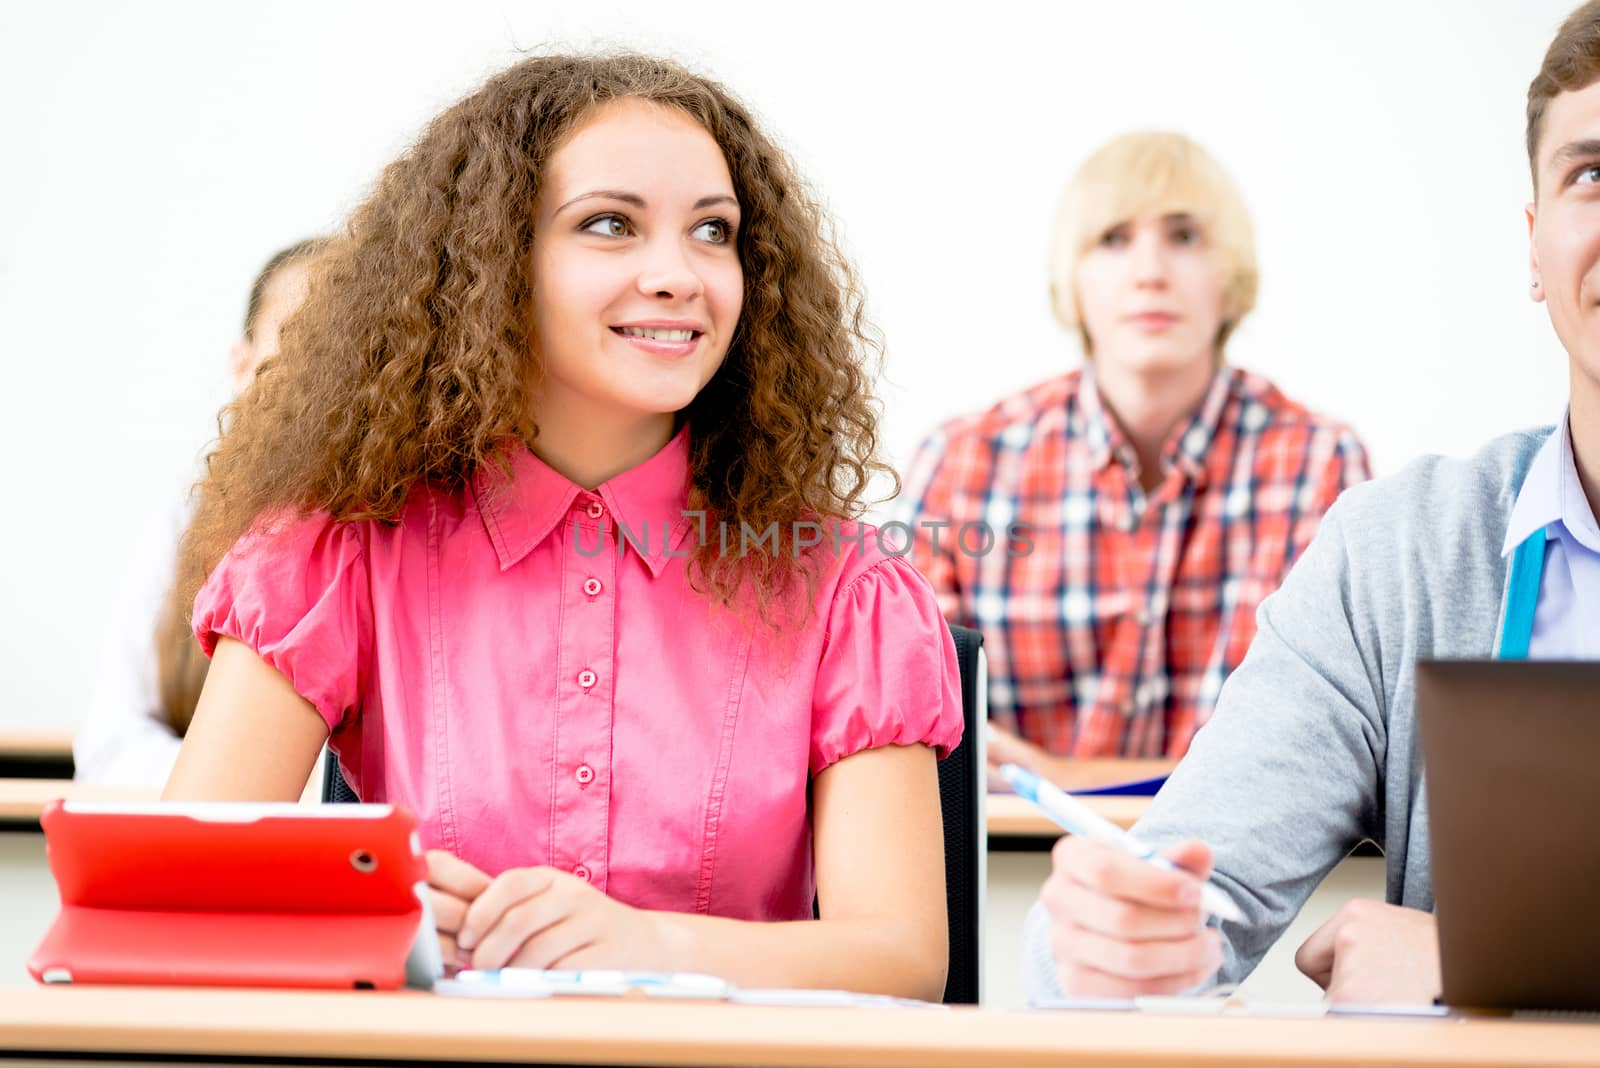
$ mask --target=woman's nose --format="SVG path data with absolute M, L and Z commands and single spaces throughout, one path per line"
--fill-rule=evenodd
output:
M 677 240 L 663 240 L 651 244 L 645 251 L 645 261 L 641 266 L 637 282 L 639 292 L 661 298 L 691 299 L 701 293 L 704 284 L 682 245 Z

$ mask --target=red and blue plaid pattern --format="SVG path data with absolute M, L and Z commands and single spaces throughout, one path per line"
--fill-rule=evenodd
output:
M 922 445 L 909 469 L 895 518 L 913 527 L 911 558 L 934 585 L 947 618 L 982 630 L 989 662 L 989 715 L 996 723 L 1055 753 L 1083 757 L 1180 757 L 1211 712 L 1224 679 L 1240 662 L 1254 634 L 1256 607 L 1276 587 L 1313 536 L 1322 516 L 1343 489 L 1370 477 L 1365 449 L 1351 431 L 1292 402 L 1262 377 L 1224 366 L 1193 417 L 1173 433 L 1161 455 L 1162 481 L 1148 496 L 1140 487 L 1133 449 L 1101 404 L 1090 368 L 1069 373 L 941 428 Z M 964 543 L 955 535 L 968 523 L 984 523 L 996 538 L 986 554 L 976 528 Z

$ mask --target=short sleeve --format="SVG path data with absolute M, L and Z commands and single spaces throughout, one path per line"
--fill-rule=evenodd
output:
M 960 743 L 963 727 L 959 673 L 954 645 L 931 585 L 915 568 L 899 557 L 880 559 L 838 589 L 833 597 L 813 698 L 810 771 L 814 775 L 840 759 L 866 749 L 892 745 L 926 744 L 935 748 L 941 759 Z
M 373 629 L 370 591 L 358 524 L 335 523 L 324 512 L 262 532 L 252 532 L 240 540 L 212 573 L 195 600 L 193 628 L 207 656 L 212 655 L 220 637 L 241 641 L 288 679 L 296 692 L 313 704 L 332 731 L 361 703 Z

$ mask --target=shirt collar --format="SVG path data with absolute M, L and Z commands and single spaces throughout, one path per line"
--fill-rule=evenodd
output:
M 517 448 L 510 458 L 510 474 L 493 464 L 483 466 L 473 475 L 473 490 L 485 529 L 493 544 L 502 572 L 517 563 L 545 539 L 569 513 L 579 498 L 601 500 L 612 517 L 611 532 L 644 560 L 653 575 L 659 575 L 669 558 L 683 556 L 672 552 L 693 525 L 684 512 L 688 495 L 689 450 L 688 427 L 684 427 L 650 459 L 611 478 L 591 491 L 584 490 L 548 466 L 526 447 Z M 632 536 L 622 536 L 619 525 Z
M 1564 412 L 1556 431 L 1550 434 L 1536 455 L 1519 490 L 1512 511 L 1502 552 L 1509 555 L 1536 530 L 1558 522 L 1570 536 L 1592 551 L 1600 552 L 1600 530 L 1581 485 L 1572 449 L 1568 412 Z
M 1167 440 L 1162 449 L 1161 458 L 1163 465 L 1176 464 L 1192 479 L 1204 473 L 1206 457 L 1219 425 L 1236 377 L 1234 369 L 1224 367 L 1217 371 L 1201 403 L 1192 414 Z M 1088 448 L 1092 468 L 1098 471 L 1118 457 L 1132 467 L 1132 447 L 1115 421 L 1104 408 L 1095 383 L 1093 364 L 1086 364 L 1079 380 L 1078 401 L 1084 420 L 1084 440 Z
M 1592 552 L 1600 553 L 1600 526 L 1584 491 L 1577 469 L 1570 431 L 1570 407 L 1567 416 L 1562 419 L 1560 426 L 1561 448 L 1560 512 L 1563 523 L 1573 538 Z
M 1235 369 L 1223 367 L 1218 369 L 1204 398 L 1193 414 L 1167 441 L 1162 452 L 1163 461 L 1176 464 L 1191 479 L 1198 478 L 1205 469 L 1207 457 L 1221 420 L 1222 413 L 1233 391 L 1233 385 L 1237 376 Z
M 1093 364 L 1086 361 L 1079 378 L 1077 396 L 1078 404 L 1084 420 L 1084 432 L 1083 439 L 1088 449 L 1092 469 L 1098 471 L 1110 463 L 1114 451 L 1125 443 L 1120 430 L 1106 412 L 1101 402 L 1096 384 Z

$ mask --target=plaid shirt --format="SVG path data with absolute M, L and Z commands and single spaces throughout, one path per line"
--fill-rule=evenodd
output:
M 1364 448 L 1348 428 L 1308 412 L 1259 376 L 1224 366 L 1193 416 L 1173 433 L 1161 451 L 1162 480 L 1150 495 L 1141 490 L 1133 448 L 1102 406 L 1089 366 L 1006 399 L 986 412 L 947 423 L 921 446 L 908 472 L 895 519 L 912 527 L 911 558 L 932 582 L 948 619 L 982 630 L 989 659 L 989 717 L 1051 752 L 1082 757 L 1180 757 L 1211 713 L 1225 677 L 1238 665 L 1255 633 L 1255 608 L 1281 582 L 1341 490 L 1370 476 Z

